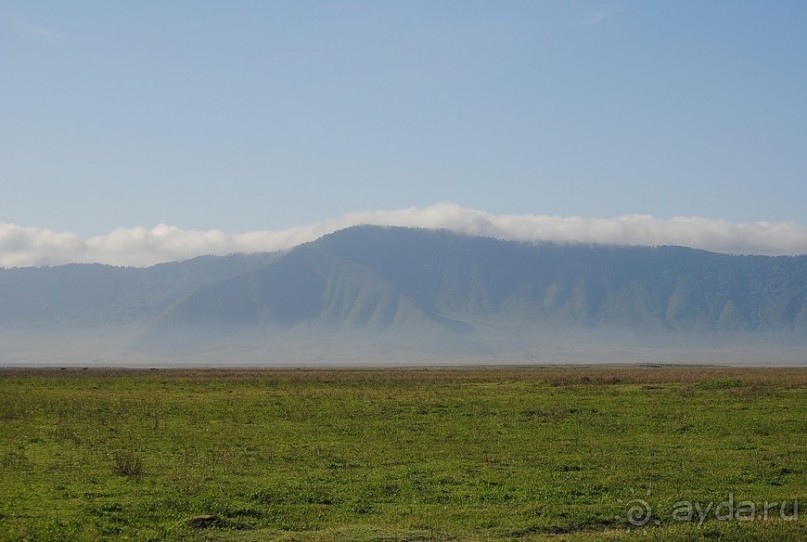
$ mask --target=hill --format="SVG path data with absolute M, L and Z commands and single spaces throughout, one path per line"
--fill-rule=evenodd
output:
M 269 264 L 276 256 L 271 254 L 208 256 L 180 262 L 161 264 L 146 268 L 119 267 L 97 264 L 75 264 L 41 268 L 29 267 L 0 269 L 0 325 L 6 328 L 23 326 L 60 324 L 72 327 L 114 322 L 127 322 L 154 317 L 171 305 L 202 286 L 235 276 Z
M 535 351 L 599 341 L 613 349 L 629 338 L 650 345 L 743 344 L 776 336 L 775 342 L 802 341 L 807 332 L 807 257 L 732 256 L 678 247 L 626 247 L 514 243 L 437 231 L 400 228 L 354 227 L 301 246 L 270 265 L 199 289 L 169 309 L 157 322 L 144 343 L 182 352 L 183 345 L 193 344 L 202 349 L 221 347 L 222 356 L 237 344 L 251 344 L 253 353 L 271 359 L 295 360 L 294 351 L 309 352 L 302 358 L 326 360 L 338 350 L 346 351 L 345 360 L 362 351 L 367 359 L 382 362 L 388 358 L 486 361 L 533 356 Z
M 732 256 L 678 247 L 619 247 L 515 243 L 435 231 L 398 228 L 356 227 L 333 234 L 298 248 L 271 265 L 199 289 L 172 308 L 160 323 L 191 323 L 203 320 L 249 325 L 271 323 L 288 328 L 307 322 L 386 328 L 409 321 L 430 322 L 448 329 L 470 330 L 474 321 L 546 321 L 594 326 L 637 326 L 689 331 L 807 331 L 807 257 Z
M 21 325 L 82 332 L 85 345 L 116 344 L 117 355 L 144 362 L 166 360 L 175 363 L 449 363 L 523 361 L 627 361 L 644 360 L 697 361 L 743 359 L 804 364 L 807 341 L 807 257 L 734 256 L 678 247 L 639 247 L 516 243 L 433 230 L 361 226 L 336 232 L 283 254 L 204 258 L 145 269 L 86 265 L 0 271 L 0 322 L 5 329 L 19 329 Z

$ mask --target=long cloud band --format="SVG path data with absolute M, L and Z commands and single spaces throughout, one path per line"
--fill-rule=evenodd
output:
M 0 223 L 0 267 L 55 265 L 67 263 L 102 263 L 115 265 L 144 266 L 209 254 L 217 255 L 284 250 L 340 229 L 359 224 L 392 225 L 452 230 L 456 232 L 511 240 L 632 245 L 677 245 L 735 254 L 788 255 L 807 254 L 807 227 L 790 222 L 731 223 L 723 220 L 697 217 L 656 218 L 644 215 L 630 215 L 607 219 L 537 215 L 498 215 L 466 208 L 450 203 L 441 203 L 429 207 L 353 213 L 340 218 L 289 229 L 228 234 L 220 230 L 185 230 L 164 224 L 148 229 L 141 227 L 116 229 L 106 234 L 82 239 L 75 233 Z

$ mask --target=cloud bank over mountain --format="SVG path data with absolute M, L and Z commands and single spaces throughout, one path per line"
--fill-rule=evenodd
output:
M 467 208 L 451 203 L 440 203 L 424 208 L 409 208 L 391 211 L 373 211 L 352 213 L 339 218 L 293 228 L 229 234 L 219 230 L 184 230 L 174 226 L 161 224 L 150 229 L 142 227 L 116 229 L 106 234 L 83 239 L 75 233 L 0 223 L 0 267 L 56 265 L 68 263 L 101 263 L 126 266 L 146 266 L 163 262 L 183 260 L 201 255 L 217 255 L 272 251 L 288 249 L 341 229 L 360 224 L 430 228 L 507 240 L 630 245 L 678 245 L 732 254 L 784 255 L 807 254 L 807 227 L 791 222 L 732 223 L 719 219 L 696 217 L 678 217 L 662 219 L 646 215 L 628 215 L 611 218 L 564 217 L 541 215 L 499 215 Z

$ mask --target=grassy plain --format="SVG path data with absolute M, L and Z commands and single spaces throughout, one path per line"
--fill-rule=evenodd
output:
M 1 370 L 0 380 L 0 540 L 124 540 L 287 541 L 614 540 L 807 540 L 807 369 L 745 369 L 678 367 L 522 367 L 473 369 L 325 370 Z

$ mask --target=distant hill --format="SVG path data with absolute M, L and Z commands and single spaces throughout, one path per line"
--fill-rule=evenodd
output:
M 37 268 L 31 267 L 0 269 L 0 327 L 43 325 L 85 326 L 97 324 L 124 323 L 134 320 L 154 318 L 171 305 L 202 286 L 235 276 L 269 264 L 276 256 L 272 254 L 205 256 L 181 262 L 161 264 L 146 268 L 118 267 L 96 264 L 76 264 Z
M 807 333 L 807 257 L 732 256 L 678 247 L 625 247 L 514 243 L 437 231 L 398 228 L 356 227 L 338 232 L 299 247 L 270 265 L 199 289 L 170 309 L 159 324 L 190 324 L 201 321 L 248 325 L 272 324 L 287 329 L 303 323 L 383 328 L 414 322 L 435 324 L 449 330 L 472 330 L 478 322 L 546 322 L 707 332 L 734 331 L 783 331 Z
M 721 359 L 747 355 L 772 359 L 782 352 L 788 363 L 807 363 L 807 257 L 732 256 L 679 247 L 634 247 L 516 243 L 431 230 L 362 226 L 336 232 L 283 254 L 203 258 L 144 269 L 83 265 L 36 269 L 0 270 L 0 326 L 7 329 L 24 324 L 86 329 L 115 323 L 130 329 L 116 355 L 144 360 L 170 359 L 178 363 L 257 363 L 402 362 L 597 361 L 665 358 L 671 351 L 690 352 L 673 359 L 698 361 L 717 345 L 727 353 Z M 25 353 L 27 347 L 18 342 L 15 352 Z M 104 330 L 104 344 L 114 342 Z

